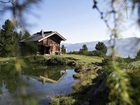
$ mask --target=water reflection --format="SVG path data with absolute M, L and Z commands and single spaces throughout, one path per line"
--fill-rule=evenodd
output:
M 15 70 L 15 66 L 11 63 L 7 64 L 1 64 L 0 67 L 0 105 L 38 105 L 42 102 L 48 102 L 49 98 L 50 97 L 56 95 L 64 95 L 69 93 L 72 92 L 72 87 L 76 80 L 74 80 L 72 76 L 74 73 L 75 72 L 71 69 L 66 68 L 68 67 L 51 67 L 40 65 L 30 65 L 30 67 L 23 68 L 21 72 L 20 73 Z M 40 77 L 48 78 L 55 81 L 55 83 L 47 82 L 46 80 L 44 83 L 43 79 L 40 79 Z

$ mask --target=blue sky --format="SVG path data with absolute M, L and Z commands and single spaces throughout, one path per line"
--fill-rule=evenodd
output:
M 46 30 L 53 30 L 57 31 L 65 37 L 66 37 L 68 43 L 74 43 L 91 41 L 96 40 L 103 40 L 108 38 L 106 31 L 107 30 L 105 26 L 98 16 L 99 16 L 92 8 L 92 0 L 51 0 L 44 0 L 44 3 L 40 5 L 40 9 L 37 10 L 38 13 L 36 14 L 39 14 L 40 18 L 36 19 L 40 21 L 36 21 L 36 27 L 32 27 L 32 29 L 31 33 L 33 33 L 37 30 L 40 31 L 41 29 Z M 100 28 L 101 26 L 102 28 L 102 29 Z
M 36 14 L 38 16 L 28 16 L 26 20 L 24 21 L 27 21 L 32 24 L 32 27 L 28 27 L 28 29 L 31 34 L 36 33 L 36 32 L 41 30 L 42 29 L 45 31 L 50 31 L 48 30 L 56 31 L 63 35 L 67 40 L 66 43 L 77 43 L 81 42 L 98 41 L 109 39 L 109 33 L 104 23 L 100 18 L 99 14 L 94 10 L 92 8 L 93 3 L 92 0 L 44 0 L 38 7 L 34 8 L 32 8 L 32 12 Z M 130 27 L 126 29 L 128 31 L 125 31 L 122 33 L 126 35 L 122 37 L 128 37 L 133 36 L 138 37 L 139 32 L 136 26 L 132 25 L 130 25 Z

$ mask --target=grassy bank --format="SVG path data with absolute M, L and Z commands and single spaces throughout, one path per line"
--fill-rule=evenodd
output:
M 76 73 L 73 77 L 76 79 L 79 79 L 79 82 L 73 86 L 73 93 L 70 94 L 66 96 L 60 96 L 52 97 L 50 105 L 140 105 L 140 100 L 139 102 L 140 97 L 139 93 L 140 87 L 139 82 L 140 84 L 140 60 L 136 59 L 131 59 L 119 58 L 114 61 L 112 61 L 110 57 L 102 58 L 94 56 L 87 56 L 71 54 L 63 54 L 61 55 L 54 55 L 34 56 L 29 56 L 21 58 L 21 60 L 22 58 L 28 67 L 29 65 L 31 69 L 36 68 L 42 65 L 48 66 L 61 65 L 62 67 L 67 66 L 71 66 L 75 68 Z M 4 64 L 2 65 L 7 65 L 8 63 L 12 65 L 16 62 L 16 58 L 12 57 L 10 58 L 0 58 L 0 63 Z M 37 64 L 38 65 L 37 67 L 33 66 Z M 40 73 L 40 70 L 36 71 Z M 30 69 L 26 69 L 29 70 L 30 72 Z
M 62 54 L 64 55 L 60 55 L 60 57 L 65 58 L 72 58 L 76 59 L 80 62 L 90 63 L 101 62 L 103 58 L 95 56 L 87 56 L 83 55 L 69 54 Z
M 0 62 L 4 62 L 8 61 L 15 60 L 15 57 L 9 57 L 3 58 L 5 57 L 0 57 Z
M 63 105 L 137 105 L 140 103 L 139 99 L 140 95 L 138 94 L 137 94 L 140 88 L 139 82 L 140 82 L 139 76 L 140 64 L 139 66 L 140 60 L 120 58 L 116 59 L 116 61 L 112 61 L 110 57 L 108 57 L 104 59 L 96 57 L 81 56 L 81 58 L 76 55 L 73 55 L 77 57 L 79 62 L 75 69 L 77 73 L 73 76 L 79 79 L 79 81 L 74 87 L 73 85 L 74 93 L 64 96 L 53 97 L 51 105 L 62 105 L 62 103 L 66 103 Z M 67 54 L 62 56 L 67 57 Z M 58 104 L 53 104 L 53 103 L 57 103 Z
M 66 96 L 60 96 L 52 97 L 51 104 L 52 105 L 106 105 L 121 105 L 120 103 L 124 103 L 122 105 L 138 105 L 140 104 L 138 91 L 140 90 L 140 87 L 138 83 L 140 82 L 140 71 L 139 73 L 140 67 L 140 60 L 134 59 L 129 59 L 119 58 L 115 60 L 117 61 L 112 61 L 110 57 L 103 58 L 94 56 L 89 56 L 70 54 L 63 54 L 61 55 L 54 55 L 34 56 L 29 56 L 21 58 L 22 59 L 23 59 L 26 64 L 26 65 L 31 67 L 31 69 L 35 68 L 34 64 L 39 66 L 43 65 L 48 66 L 57 66 L 62 65 L 62 67 L 67 65 L 70 66 L 74 67 L 76 73 L 73 77 L 76 79 L 79 79 L 79 82 L 73 86 L 74 92 Z M 16 60 L 16 58 L 12 57 L 10 58 L 0 58 L 0 63 L 4 64 L 8 64 L 10 61 L 10 64 L 14 64 Z M 40 70 L 37 71 L 40 72 Z M 133 102 L 133 104 L 130 103 Z
M 63 54 L 59 55 L 47 55 L 33 56 L 28 56 L 23 58 L 31 58 L 36 57 L 38 59 L 43 58 L 47 60 L 48 59 L 55 58 L 53 57 L 58 57 L 66 59 L 66 58 L 69 59 L 73 59 L 77 60 L 81 62 L 91 63 L 92 62 L 101 62 L 102 60 L 102 58 L 101 57 L 93 56 L 92 57 L 90 56 L 81 55 L 71 54 Z M 4 61 L 15 60 L 15 57 L 5 57 L 7 58 L 0 57 L 0 62 Z

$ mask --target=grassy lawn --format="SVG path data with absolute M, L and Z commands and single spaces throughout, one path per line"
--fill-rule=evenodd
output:
M 58 56 L 61 56 L 59 57 L 66 58 L 72 58 L 76 59 L 80 62 L 84 62 L 88 63 L 95 62 L 101 62 L 103 58 L 95 56 L 88 56 L 82 55 L 68 54 L 63 54 Z
M 92 63 L 97 62 L 101 62 L 102 60 L 102 58 L 101 57 L 93 56 L 77 55 L 75 54 L 63 54 L 59 55 L 42 55 L 44 56 L 40 55 L 42 56 L 37 56 L 37 58 L 44 57 L 46 59 L 51 59 L 53 57 L 67 58 L 75 59 L 79 61 L 80 62 L 90 63 L 94 62 Z M 13 60 L 17 59 L 14 57 L 10 57 L 4 58 L 0 57 L 0 62 L 4 62 Z M 28 56 L 29 58 L 32 56 Z
M 5 57 L 7 58 L 0 57 L 0 62 L 8 61 L 13 60 L 15 60 L 15 57 Z

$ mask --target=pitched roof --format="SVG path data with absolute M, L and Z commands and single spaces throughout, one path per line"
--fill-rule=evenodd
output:
M 54 35 L 58 35 L 61 39 L 65 41 L 66 39 L 61 35 L 57 32 L 55 31 L 44 31 L 46 32 L 41 31 L 39 32 L 38 32 L 34 34 L 27 39 L 24 39 L 19 42 L 24 42 L 37 41 L 39 42 L 49 37 Z

